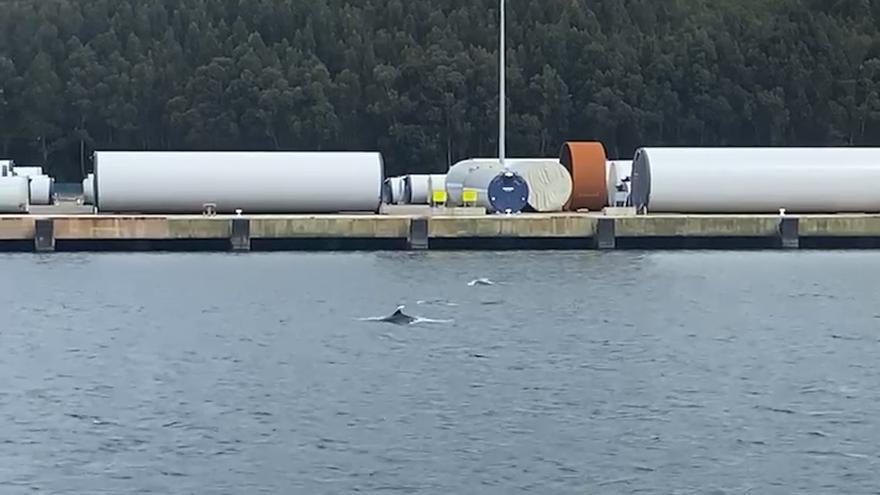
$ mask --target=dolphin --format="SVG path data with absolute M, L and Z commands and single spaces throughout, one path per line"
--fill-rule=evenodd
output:
M 401 325 L 407 325 L 411 324 L 418 319 L 403 312 L 404 306 L 397 306 L 397 309 L 391 315 L 379 318 L 379 321 Z
M 389 316 L 384 317 L 383 321 L 395 324 L 402 325 L 406 325 L 411 324 L 416 321 L 416 318 L 406 314 L 403 312 L 404 306 L 398 306 L 394 313 Z
M 478 278 L 468 283 L 468 286 L 472 286 L 471 287 L 479 285 L 494 285 L 496 284 L 487 278 Z
M 428 318 L 416 317 L 404 313 L 404 306 L 400 305 L 391 315 L 380 317 L 374 317 L 360 318 L 361 321 L 369 321 L 389 323 L 402 326 L 407 325 L 413 325 L 419 323 L 451 323 L 453 320 L 437 320 Z

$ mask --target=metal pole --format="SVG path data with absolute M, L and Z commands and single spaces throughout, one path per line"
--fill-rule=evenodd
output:
M 506 171 L 505 156 L 505 145 L 506 137 L 505 132 L 506 110 L 506 94 L 505 81 L 506 77 L 505 48 L 505 0 L 500 0 L 500 35 L 499 66 L 500 71 L 499 92 L 499 154 L 500 164 Z

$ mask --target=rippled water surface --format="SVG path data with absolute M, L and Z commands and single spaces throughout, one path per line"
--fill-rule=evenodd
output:
M 880 491 L 880 252 L 544 253 L 270 254 L 71 254 L 0 256 L 0 494 L 250 493 L 586 494 L 646 493 L 655 494 L 866 494 Z M 359 319 L 391 313 L 402 302 L 410 314 L 453 322 L 397 326 Z M 492 286 L 467 286 L 478 276 L 499 282 Z

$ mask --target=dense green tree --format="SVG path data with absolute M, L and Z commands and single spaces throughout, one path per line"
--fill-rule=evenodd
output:
M 47 166 L 60 180 L 76 180 L 91 169 L 90 154 L 95 149 L 194 149 L 297 150 L 372 149 L 384 152 L 388 173 L 440 171 L 460 159 L 497 153 L 498 0 L 0 0 L 0 157 Z M 880 145 L 880 2 L 872 0 L 664 0 L 508 0 L 508 152 L 515 156 L 554 156 L 565 139 L 600 139 L 613 157 L 626 158 L 640 145 Z

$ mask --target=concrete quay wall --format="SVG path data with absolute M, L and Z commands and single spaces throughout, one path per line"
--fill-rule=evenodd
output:
M 607 216 L 596 213 L 564 214 L 478 215 L 454 214 L 428 215 L 261 215 L 257 216 L 145 215 L 0 215 L 0 250 L 49 252 L 54 251 L 107 250 L 138 251 L 161 250 L 327 250 L 446 249 L 467 250 L 490 249 L 653 249 L 824 248 L 880 248 L 880 215 L 673 215 Z

